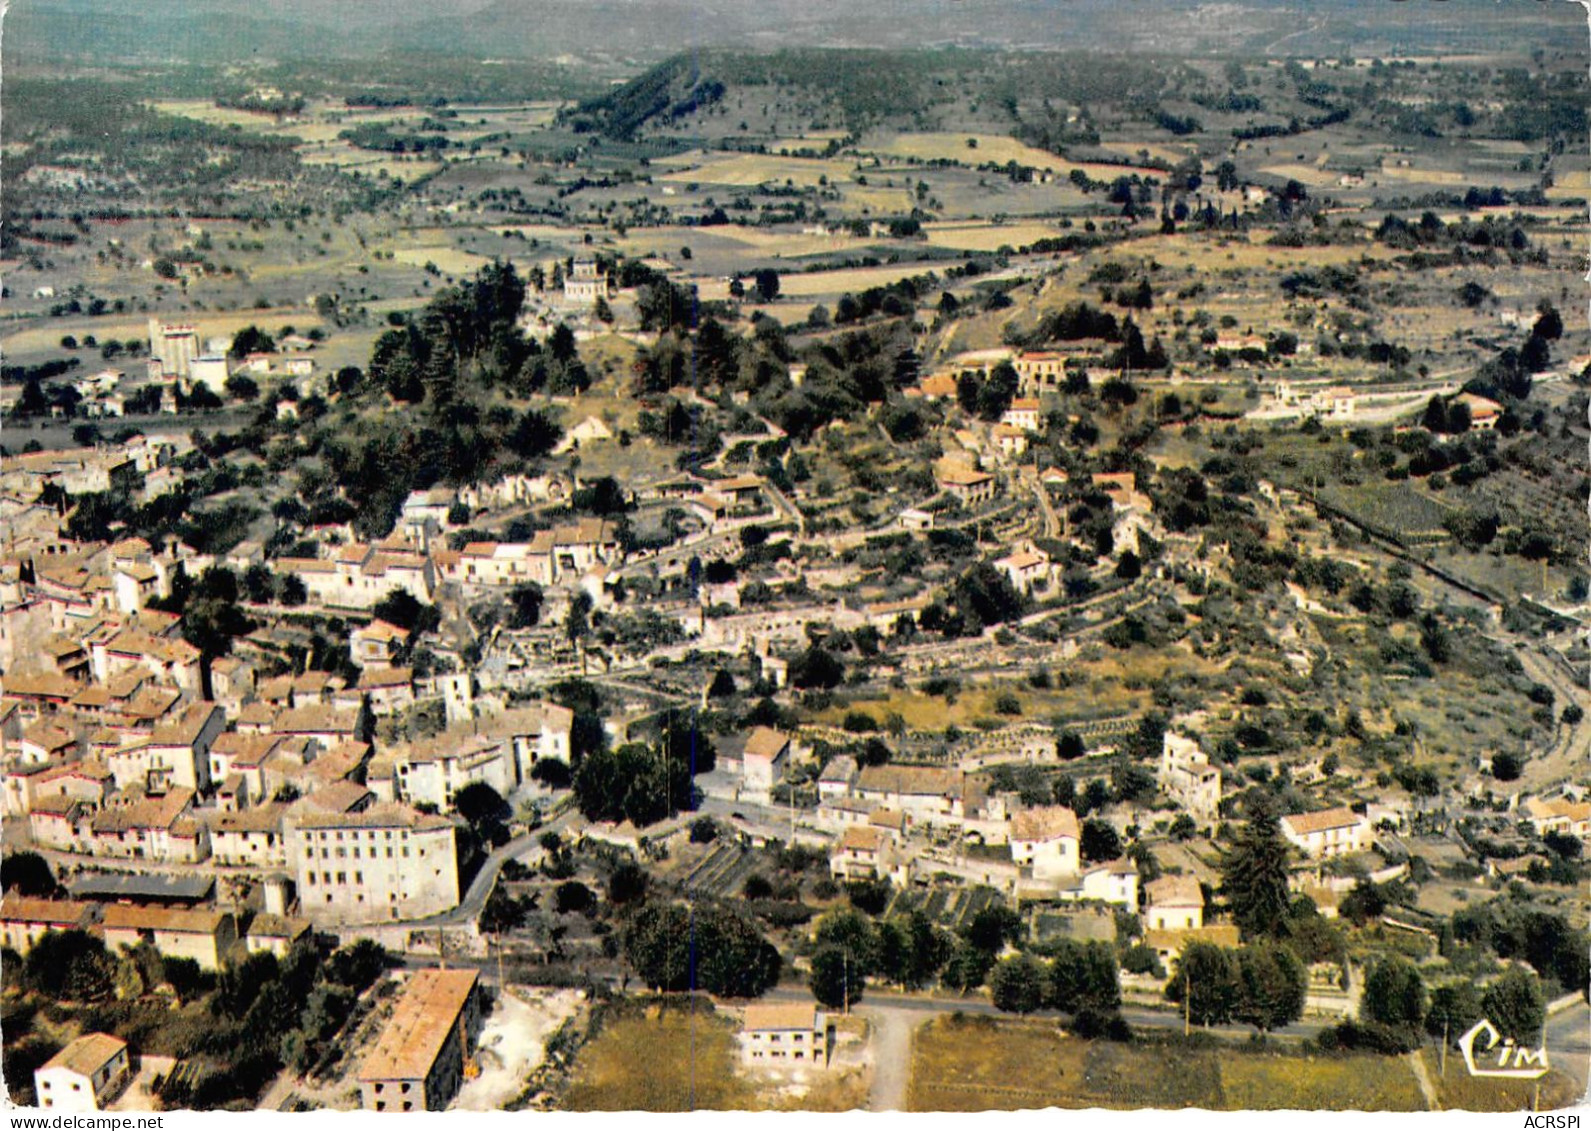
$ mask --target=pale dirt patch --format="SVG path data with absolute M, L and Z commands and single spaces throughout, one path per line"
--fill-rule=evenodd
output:
M 544 1060 L 546 1039 L 580 1008 L 580 992 L 566 989 L 550 993 L 510 987 L 498 1000 L 481 1033 L 475 1059 L 481 1070 L 477 1077 L 464 1083 L 452 1107 L 460 1111 L 496 1111 L 520 1093 L 530 1072 Z

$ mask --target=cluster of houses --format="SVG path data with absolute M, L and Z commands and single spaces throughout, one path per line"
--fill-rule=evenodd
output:
M 528 786 L 538 761 L 570 759 L 571 712 L 559 706 L 529 703 L 510 710 L 500 698 L 475 699 L 467 674 L 418 679 L 407 664 L 410 632 L 367 613 L 383 597 L 400 592 L 429 602 L 446 552 L 402 539 L 345 543 L 321 559 L 273 562 L 304 580 L 310 607 L 333 607 L 348 615 L 348 647 L 358 678 L 317 670 L 280 672 L 295 638 L 291 627 L 272 622 L 234 641 L 231 654 L 207 659 L 183 634 L 180 616 L 153 608 L 183 574 L 259 560 L 245 546 L 219 558 L 132 537 L 109 543 L 71 541 L 43 525 L 32 531 L 12 531 L 0 561 L 0 806 L 38 848 L 69 868 L 236 870 L 279 886 L 310 920 L 325 923 L 403 922 L 448 911 L 459 905 L 458 826 L 449 813 L 458 790 L 480 781 L 508 796 Z M 541 559 L 552 576 L 584 570 L 617 547 L 601 523 L 582 523 L 554 532 Z M 27 479 L 35 498 L 49 481 L 89 490 L 117 473 L 95 451 L 77 462 L 5 468 L 7 480 Z M 377 720 L 439 701 L 446 730 L 422 742 L 375 742 Z M 120 455 L 131 464 L 148 452 Z
M 148 323 L 149 352 L 146 363 L 146 382 L 161 389 L 161 412 L 178 412 L 178 394 L 189 395 L 201 383 L 219 396 L 227 381 L 236 374 L 271 379 L 279 384 L 276 406 L 278 417 L 296 416 L 296 401 L 315 392 L 316 362 L 306 354 L 315 348 L 315 341 L 302 335 L 286 334 L 278 341 L 276 353 L 252 352 L 238 359 L 230 354 L 232 340 L 225 337 L 209 337 L 201 343 L 199 327 L 186 323 L 167 323 L 151 316 Z

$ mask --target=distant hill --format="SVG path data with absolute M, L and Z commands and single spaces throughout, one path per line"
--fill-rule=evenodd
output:
M 561 55 L 623 57 L 647 63 L 690 48 L 811 46 L 896 48 L 933 46 L 1067 48 L 1176 54 L 1281 54 L 1312 55 L 1486 52 L 1584 46 L 1583 11 L 1574 4 L 1452 0 L 1440 4 L 1350 0 L 895 0 L 757 0 L 337 0 L 274 0 L 138 0 L 13 0 L 6 16 L 4 48 L 9 59 L 34 61 L 54 59 L 225 62 L 256 58 L 353 58 L 412 51 L 501 59 L 538 59 Z

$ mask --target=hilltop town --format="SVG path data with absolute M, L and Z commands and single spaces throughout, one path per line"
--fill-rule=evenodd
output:
M 0 928 L 5 1082 L 13 1101 L 59 1111 L 139 1110 L 1165 1107 L 1513 1108 L 1567 1103 L 1585 1090 L 1586 844 L 1591 839 L 1584 492 L 1591 337 L 1574 312 L 1589 184 L 1563 150 L 1584 141 L 1584 77 L 1563 54 L 1499 52 L 1484 63 L 1380 58 L 1182 60 L 1141 81 L 1129 60 L 1020 52 L 877 52 L 710 53 L 609 73 L 439 70 L 334 79 L 289 65 L 194 77 L 210 94 L 118 100 L 106 141 L 56 78 L 25 74 L 7 94 L 3 457 L 0 461 Z M 1446 1057 L 1481 1018 L 1553 1062 L 1530 1086 L 1460 1078 Z

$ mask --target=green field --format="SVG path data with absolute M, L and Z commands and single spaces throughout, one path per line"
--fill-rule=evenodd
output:
M 935 1020 L 919 1031 L 914 1044 L 908 1107 L 914 1111 L 965 1111 L 1100 1107 L 1120 1109 L 1197 1107 L 1215 1110 L 1273 1110 L 1284 1109 L 1420 1111 L 1427 1107 L 1411 1065 L 1406 1060 L 1366 1055 L 1340 1056 L 1306 1055 L 1293 1050 L 1254 1051 L 1238 1046 L 1163 1038 L 1131 1044 L 1079 1040 L 1066 1036 L 1052 1024 L 952 1017 Z

